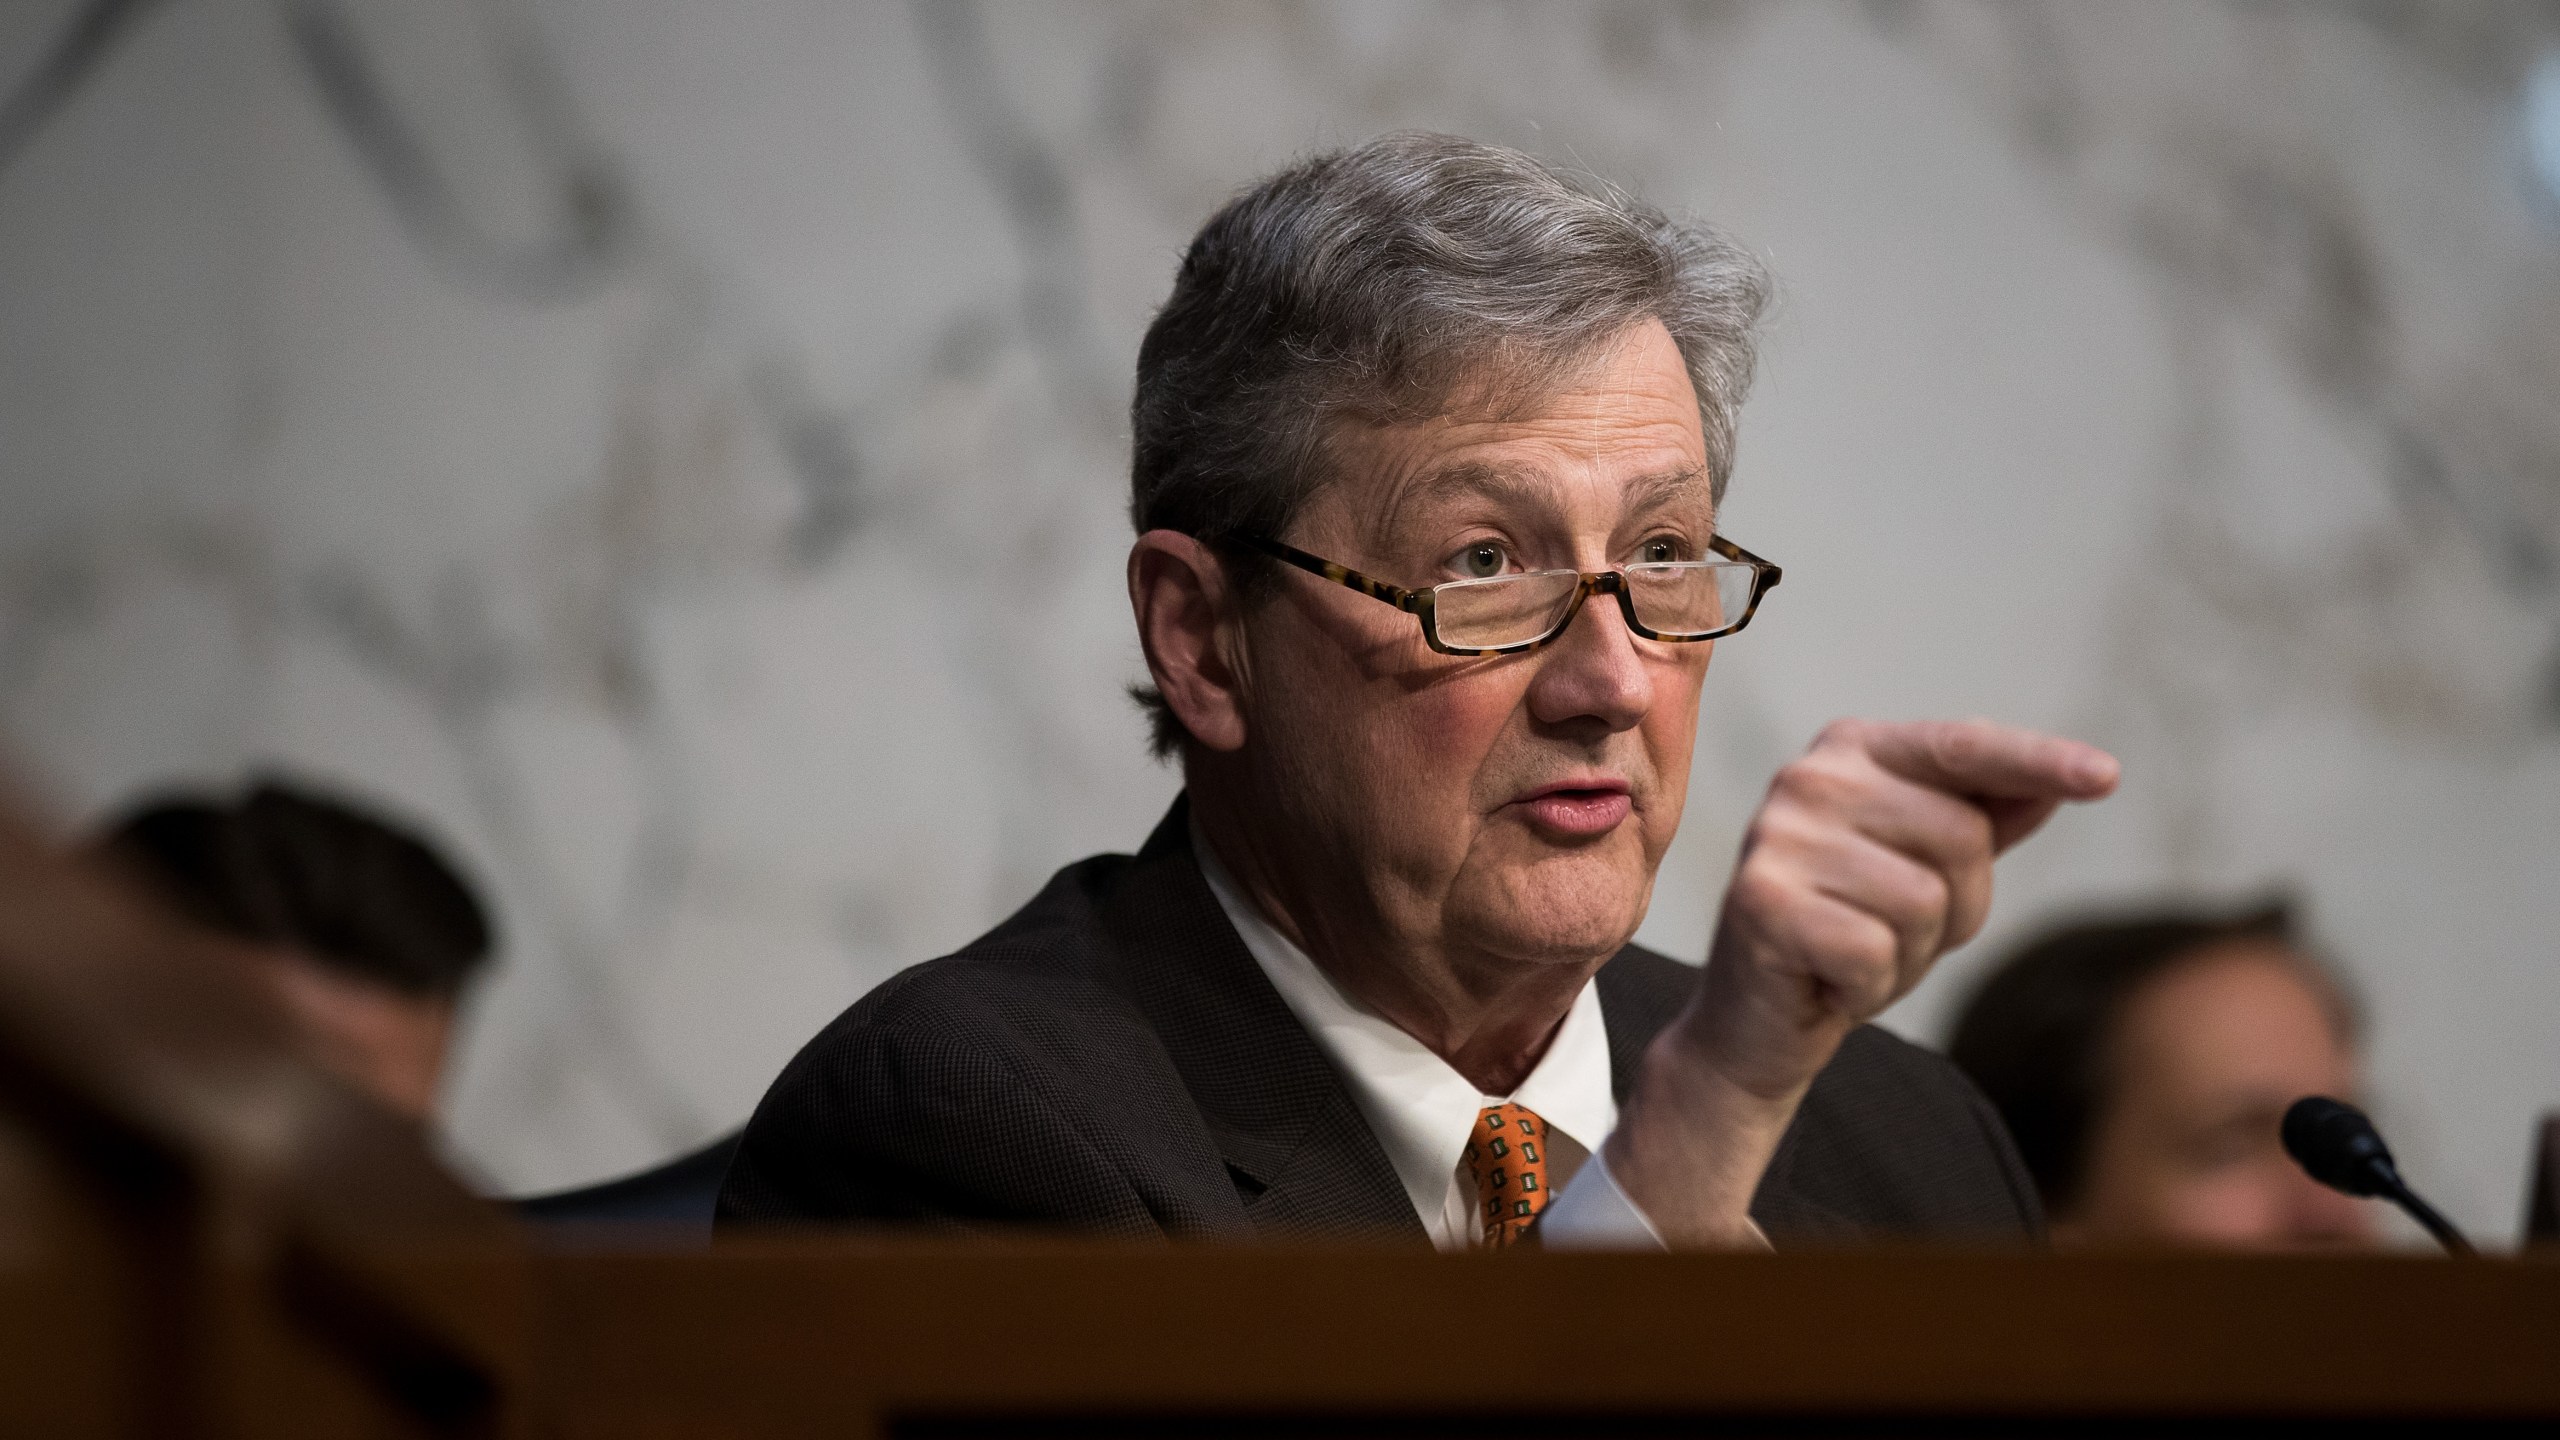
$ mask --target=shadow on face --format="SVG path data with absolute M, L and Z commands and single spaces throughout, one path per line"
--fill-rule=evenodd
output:
M 2197 950 L 2150 978 L 2124 1002 L 2103 1056 L 2106 1097 L 2095 1113 L 2077 1197 L 2054 1215 L 2053 1239 L 2063 1245 L 2164 1243 L 2266 1249 L 2364 1247 L 2377 1242 L 2372 1203 L 2348 1198 L 2309 1179 L 2282 1150 L 2278 1130 L 2285 1107 L 2304 1095 L 2354 1096 L 2356 1062 L 2333 998 L 2308 963 L 2273 941 L 2238 940 Z

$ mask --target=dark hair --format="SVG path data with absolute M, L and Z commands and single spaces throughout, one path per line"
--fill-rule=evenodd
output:
M 1334 422 L 1347 416 L 1382 423 L 1429 417 L 1456 398 L 1497 404 L 1535 391 L 1637 320 L 1660 319 L 1678 347 L 1697 396 L 1714 490 L 1720 497 L 1733 465 L 1735 417 L 1754 370 L 1754 331 L 1770 287 L 1761 263 L 1707 227 L 1673 221 L 1657 208 L 1595 178 L 1567 175 L 1522 152 L 1443 135 L 1404 132 L 1304 160 L 1253 186 L 1212 216 L 1192 242 L 1140 349 L 1132 411 L 1132 520 L 1138 530 L 1173 529 L 1230 552 L 1249 535 L 1279 537 L 1323 477 L 1323 445 Z M 1179 747 L 1183 728 L 1152 687 L 1138 687 L 1160 757 Z
M 2005 1122 L 2049 1211 L 2066 1211 L 2078 1201 L 2097 1124 L 2112 1090 L 2111 1052 L 2122 1011 L 2145 984 L 2202 949 L 2233 941 L 2265 941 L 2297 955 L 2328 1003 L 2340 1033 L 2352 1039 L 2357 1025 L 2344 988 L 2304 949 L 2287 902 L 2275 899 L 2233 914 L 2178 907 L 2082 920 L 2053 928 L 2016 950 L 1992 970 L 1969 998 L 1954 1028 L 1948 1056 L 1982 1089 Z
M 217 932 L 252 943 L 292 947 L 335 969 L 420 998 L 451 999 L 486 962 L 493 941 L 487 915 L 467 884 L 430 844 L 409 830 L 350 802 L 266 780 L 235 801 L 196 795 L 170 795 L 145 802 L 107 829 L 101 848 L 180 912 Z

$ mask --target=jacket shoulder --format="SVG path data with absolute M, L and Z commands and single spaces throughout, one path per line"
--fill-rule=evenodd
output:
M 961 951 L 901 971 L 832 1020 L 785 1067 L 751 1117 L 720 1201 L 721 1220 L 812 1219 L 961 1223 L 1058 1223 L 1123 1234 L 1208 1233 L 1232 1226 L 1233 1191 L 1159 1039 L 1115 973 L 1114 956 L 1094 907 L 1130 860 L 1107 855 L 1070 866 L 1018 913 Z
M 1810 1089 L 1753 1208 L 1775 1230 L 1938 1237 L 2027 1237 L 2041 1231 L 2042 1217 L 2034 1189 L 1996 1112 L 1968 1079 L 1947 1059 L 1871 1024 L 1853 1029 Z

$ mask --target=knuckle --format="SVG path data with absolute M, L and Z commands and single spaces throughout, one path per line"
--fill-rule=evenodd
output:
M 1848 762 L 1834 753 L 1817 752 L 1791 762 L 1779 771 L 1773 782 L 1773 791 L 1783 800 L 1814 809 L 1835 809 L 1857 794 L 1862 787 L 1861 779 Z
M 1738 869 L 1747 871 L 1757 865 L 1766 863 L 1768 850 L 1773 846 L 1783 846 L 1789 838 L 1790 826 L 1784 806 L 1764 805 L 1751 819 L 1745 829 Z
M 1988 915 L 1992 905 L 1994 886 L 1991 866 L 1986 862 L 1955 878 L 1953 903 L 1977 924 Z
M 1793 888 L 1779 872 L 1777 867 L 1755 857 L 1745 862 L 1737 871 L 1728 889 L 1728 902 L 1749 911 L 1766 914 L 1784 910 L 1793 900 Z
M 1773 861 L 1781 857 L 1799 861 L 1813 861 L 1834 846 L 1840 833 L 1839 823 L 1822 807 L 1807 805 L 1775 807 L 1760 823 L 1761 838 Z
M 1768 797 L 1771 810 L 1811 803 L 1810 788 L 1816 783 L 1811 779 L 1807 763 L 1801 760 L 1790 762 L 1781 768 L 1772 778 Z
M 1877 924 L 1859 928 L 1848 945 L 1845 957 L 1853 968 L 1855 986 L 1862 991 L 1870 993 L 1891 988 L 1897 972 L 1900 946 L 1898 937 L 1888 926 Z
M 1947 726 L 1935 732 L 1932 742 L 1934 757 L 1943 768 L 1959 774 L 1967 773 L 1979 767 L 1989 756 L 1992 748 L 1984 730 L 1976 724 L 1966 723 Z
M 1864 744 L 1872 730 L 1871 722 L 1855 717 L 1842 717 L 1827 723 L 1817 734 L 1811 748 L 1817 750 L 1858 747 Z
M 1914 865 L 1902 880 L 1901 917 L 1908 926 L 1932 927 L 1942 923 L 1952 904 L 1954 891 L 1946 876 L 1935 869 Z
M 1754 819 L 1748 833 L 1746 853 L 1738 872 L 1738 878 L 1762 874 L 1803 848 L 1803 823 L 1784 808 L 1773 808 Z
M 1988 916 L 1991 906 L 1991 879 L 1986 869 L 1979 874 L 1962 877 L 1954 885 L 1948 908 L 1947 943 L 1952 945 L 1965 943 L 1978 933 Z
M 1987 865 L 1995 847 L 1997 834 L 1991 815 L 1977 806 L 1964 804 L 1957 812 L 1953 821 L 1959 853 L 1969 865 Z

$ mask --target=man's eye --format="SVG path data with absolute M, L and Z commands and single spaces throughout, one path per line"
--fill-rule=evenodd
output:
M 1503 573 L 1507 556 L 1501 545 L 1489 542 L 1483 542 L 1467 547 L 1456 556 L 1456 567 L 1463 577 L 1473 579 L 1490 578 Z
M 1640 545 L 1637 557 L 1638 563 L 1671 563 L 1682 559 L 1681 547 L 1677 541 L 1667 536 L 1651 538 Z

